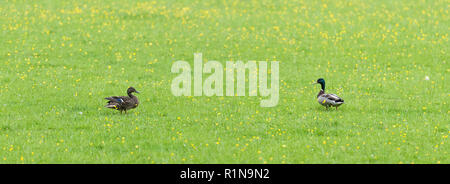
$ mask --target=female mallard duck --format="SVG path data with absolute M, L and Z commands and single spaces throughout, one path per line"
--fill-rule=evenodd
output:
M 325 80 L 321 78 L 319 78 L 315 84 L 319 84 L 321 85 L 321 89 L 317 96 L 317 99 L 320 104 L 324 106 L 328 109 L 331 106 L 336 107 L 336 111 L 338 107 L 344 103 L 344 100 L 339 97 L 335 94 L 326 94 L 325 91 Z
M 105 107 L 118 110 L 122 113 L 122 111 L 125 111 L 126 114 L 127 110 L 132 109 L 137 107 L 139 103 L 138 98 L 132 94 L 133 92 L 138 93 L 139 93 L 135 88 L 131 87 L 129 87 L 127 91 L 128 96 L 115 96 L 107 97 L 104 99 L 109 100 L 107 105 L 105 105 Z

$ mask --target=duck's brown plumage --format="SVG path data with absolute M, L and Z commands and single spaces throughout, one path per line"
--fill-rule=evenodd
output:
M 127 112 L 127 110 L 136 108 L 139 104 L 138 98 L 132 94 L 134 92 L 139 93 L 137 90 L 132 87 L 129 87 L 127 91 L 128 96 L 115 96 L 107 97 L 104 99 L 109 100 L 105 106 L 105 107 L 118 110 L 122 113 L 123 111 Z

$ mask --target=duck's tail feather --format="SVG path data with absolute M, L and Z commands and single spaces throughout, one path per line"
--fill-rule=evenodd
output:
M 103 107 L 114 109 L 118 109 L 119 106 L 117 105 L 119 104 L 109 101 L 107 105 L 106 105 Z

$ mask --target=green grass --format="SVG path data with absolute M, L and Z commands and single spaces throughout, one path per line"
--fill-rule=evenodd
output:
M 279 1 L 131 1 L 59 1 L 47 0 L 37 1 L 5 0 L 0 2 L 0 163 L 296 163 L 450 163 L 448 136 L 450 132 L 448 40 L 449 26 L 448 1 L 371 0 L 365 1 L 317 1 L 313 0 Z M 203 53 L 204 60 L 231 61 L 280 61 L 280 101 L 275 108 L 263 108 L 258 105 L 262 97 L 174 97 L 170 91 L 171 80 L 178 75 L 169 72 L 173 62 L 183 60 L 193 63 L 193 55 L 196 51 Z M 125 95 L 127 86 L 134 86 L 139 92 L 140 106 L 126 115 L 104 108 L 106 96 Z M 344 98 L 346 103 L 337 110 L 326 110 L 314 99 L 320 87 L 309 85 L 321 76 L 326 79 L 328 92 L 335 93 Z

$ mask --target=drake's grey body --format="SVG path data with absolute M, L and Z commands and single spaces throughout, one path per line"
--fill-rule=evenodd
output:
M 107 97 L 104 99 L 109 100 L 105 106 L 105 107 L 118 110 L 122 113 L 124 110 L 126 114 L 127 112 L 127 110 L 133 109 L 137 107 L 138 107 L 139 103 L 138 98 L 132 94 L 133 92 L 138 93 L 140 93 L 133 88 L 134 87 L 130 87 L 127 91 L 128 96 L 115 96 Z
M 318 79 L 317 82 L 317 84 L 321 84 L 322 89 L 320 91 L 317 96 L 317 100 L 319 104 L 326 107 L 327 109 L 330 107 L 336 107 L 336 110 L 340 105 L 344 104 L 344 100 L 335 94 L 326 94 L 325 91 L 325 81 L 322 79 Z

